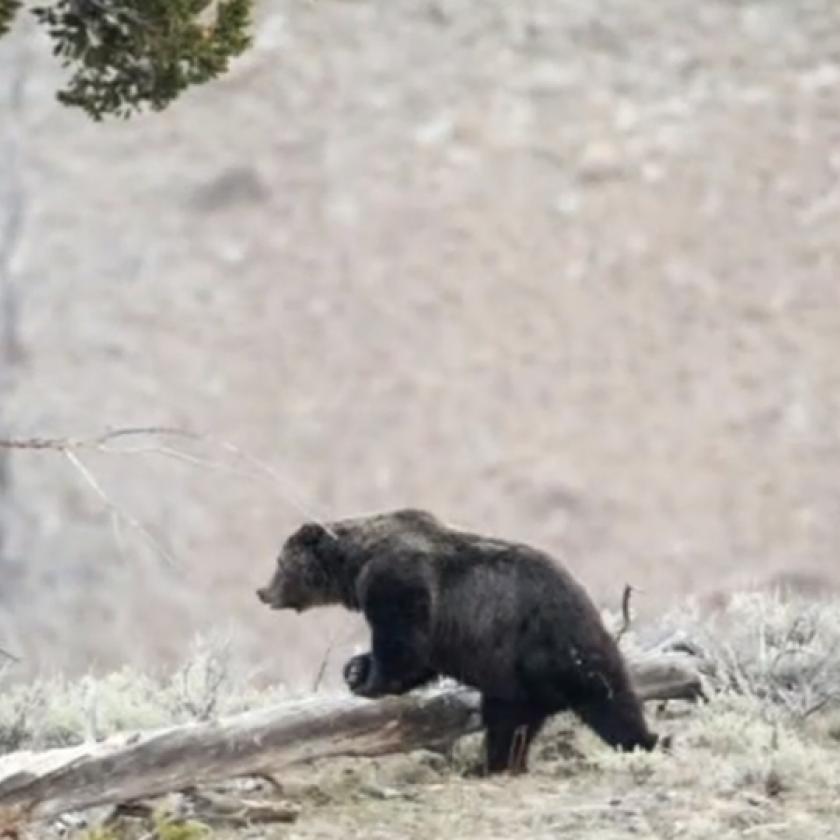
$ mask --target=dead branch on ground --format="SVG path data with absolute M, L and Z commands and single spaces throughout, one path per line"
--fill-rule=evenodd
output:
M 67 811 L 148 798 L 206 783 L 242 776 L 270 776 L 287 767 L 312 760 L 340 756 L 374 756 L 420 749 L 444 749 L 460 736 L 476 731 L 480 725 L 478 693 L 461 687 L 445 688 L 372 702 L 349 696 L 315 696 L 221 720 L 190 724 L 133 736 L 122 735 L 97 744 L 37 752 L 24 751 L 0 757 L 0 809 L 22 808 L 31 820 L 49 818 Z M 676 654 L 650 655 L 628 664 L 640 697 L 646 700 L 683 698 L 695 700 L 700 690 L 700 678 L 690 658 Z

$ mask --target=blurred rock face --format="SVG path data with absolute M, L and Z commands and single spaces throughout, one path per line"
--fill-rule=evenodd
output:
M 635 606 L 652 612 L 677 595 L 726 585 L 728 576 L 836 566 L 840 395 L 837 99 L 840 14 L 829 0 L 810 3 L 807 16 L 779 0 L 758 5 L 665 3 L 646 9 L 625 1 L 538 3 L 525 10 L 494 3 L 273 5 L 264 9 L 254 48 L 225 80 L 187 96 L 167 112 L 121 124 L 94 125 L 53 103 L 57 71 L 40 41 L 22 29 L 1 45 L 0 142 L 12 147 L 27 211 L 7 284 L 15 293 L 19 354 L 5 362 L 13 380 L 0 397 L 5 425 L 18 434 L 95 434 L 110 426 L 161 424 L 197 429 L 240 448 L 175 440 L 134 441 L 134 455 L 87 453 L 84 461 L 113 502 L 110 510 L 61 455 L 15 453 L 5 491 L 0 637 L 34 669 L 173 660 L 197 629 L 231 632 L 267 672 L 306 685 L 329 647 L 337 660 L 364 632 L 353 620 L 327 612 L 323 619 L 262 615 L 251 594 L 285 536 L 310 515 L 334 518 L 406 505 L 423 506 L 458 524 L 542 545 L 561 556 L 594 593 L 615 606 L 625 581 L 645 590 Z

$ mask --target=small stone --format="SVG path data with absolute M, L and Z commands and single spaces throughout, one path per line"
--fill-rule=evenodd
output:
M 597 141 L 590 144 L 584 149 L 578 164 L 578 174 L 584 181 L 593 182 L 599 182 L 611 180 L 621 177 L 624 173 L 624 162 L 620 153 L 615 145 L 602 141 Z
M 360 791 L 374 799 L 386 800 L 399 798 L 403 795 L 396 789 L 379 785 L 371 782 L 361 784 Z
M 805 94 L 816 94 L 828 92 L 840 85 L 840 65 L 830 62 L 825 62 L 799 75 L 799 87 Z
M 765 791 L 768 797 L 773 798 L 778 796 L 787 789 L 779 773 L 775 770 L 770 770 L 767 775 L 765 781 Z
M 414 136 L 415 141 L 418 146 L 425 147 L 440 145 L 451 139 L 454 133 L 455 126 L 455 122 L 451 114 L 445 113 L 441 113 L 432 119 L 420 125 L 415 129 Z
M 665 168 L 659 162 L 651 161 L 647 161 L 642 165 L 641 170 L 642 179 L 647 183 L 652 184 L 659 183 L 665 179 Z
M 559 214 L 565 217 L 572 217 L 578 214 L 581 208 L 582 202 L 579 192 L 569 190 L 558 195 L 553 202 L 553 209 Z

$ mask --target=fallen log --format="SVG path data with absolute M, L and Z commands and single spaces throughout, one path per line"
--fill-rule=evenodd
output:
M 459 737 L 480 728 L 478 693 L 464 688 L 450 687 L 372 702 L 349 696 L 312 696 L 222 720 L 184 725 L 146 733 L 119 736 L 100 743 L 38 752 L 24 751 L 0 757 L 0 815 L 33 820 L 52 818 L 67 811 L 152 797 L 206 783 L 250 775 L 270 775 L 288 766 L 311 760 L 339 756 L 375 756 L 423 748 L 444 749 Z M 700 692 L 699 674 L 689 658 L 675 653 L 631 661 L 630 671 L 643 699 L 696 699 Z
M 630 663 L 631 676 L 637 693 L 643 701 L 662 701 L 682 699 L 694 702 L 705 698 L 698 659 L 684 653 L 670 652 L 650 655 Z
M 372 702 L 348 696 L 307 698 L 217 721 L 185 725 L 127 737 L 123 736 L 97 744 L 32 753 L 16 753 L 0 758 L 0 808 L 20 806 L 34 819 L 48 818 L 71 810 L 153 796 L 204 783 L 246 775 L 271 774 L 283 767 L 313 759 L 334 756 L 370 756 L 443 745 L 478 727 L 477 696 L 462 689 Z

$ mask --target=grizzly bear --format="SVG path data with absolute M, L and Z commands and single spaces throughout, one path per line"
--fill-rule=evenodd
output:
M 616 643 L 602 623 L 598 610 L 571 574 L 545 554 L 529 546 L 455 530 L 424 511 L 404 510 L 323 524 L 305 524 L 284 542 L 271 583 L 257 592 L 259 599 L 274 609 L 304 609 L 336 603 L 364 614 L 372 633 L 372 652 L 352 657 L 345 666 L 344 677 L 354 694 L 369 698 L 405 693 L 439 676 L 448 676 L 481 691 L 485 742 L 485 769 L 489 773 L 526 771 L 528 747 L 548 716 L 564 710 L 572 711 L 607 743 L 622 750 L 653 749 L 658 737 L 647 729 L 641 706 Z

